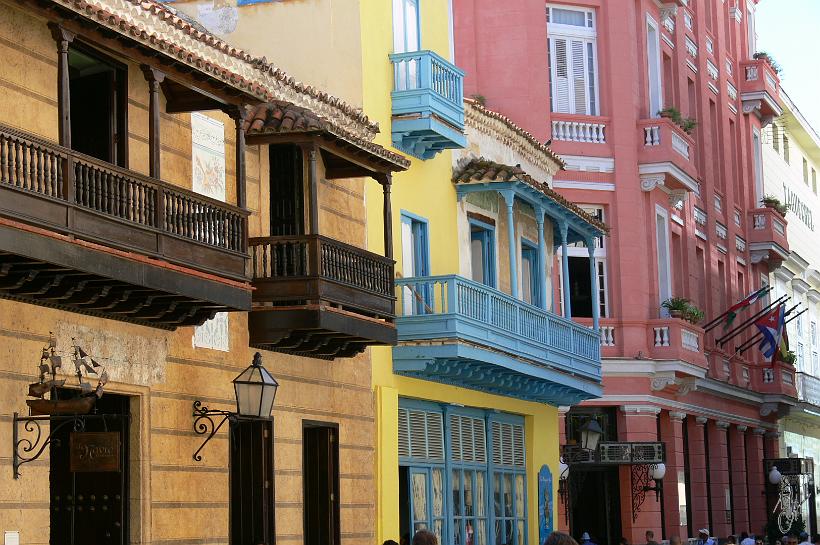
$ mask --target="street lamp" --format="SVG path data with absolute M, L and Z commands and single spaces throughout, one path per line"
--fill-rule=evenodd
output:
M 776 466 L 772 466 L 772 467 L 768 475 L 768 479 L 771 484 L 775 485 L 779 485 L 782 480 L 782 475 Z
M 581 448 L 590 451 L 595 451 L 603 434 L 603 431 L 596 419 L 590 418 L 579 429 L 581 437 Z
M 266 418 L 270 417 L 274 400 L 278 387 L 278 383 L 274 378 L 262 365 L 261 353 L 257 352 L 254 356 L 252 364 L 233 380 L 238 414 L 244 417 Z
M 216 409 L 209 409 L 198 400 L 193 403 L 194 431 L 201 436 L 207 434 L 206 439 L 193 455 L 194 461 L 201 461 L 202 457 L 199 453 L 210 440 L 216 434 L 226 421 L 237 422 L 244 420 L 267 420 L 271 418 L 271 412 L 279 384 L 262 364 L 261 354 L 257 352 L 254 356 L 252 363 L 232 381 L 236 400 L 236 412 L 225 411 Z M 214 417 L 223 417 L 219 422 L 215 422 Z

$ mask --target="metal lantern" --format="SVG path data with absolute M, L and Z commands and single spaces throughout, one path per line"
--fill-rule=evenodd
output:
M 772 467 L 768 475 L 768 479 L 771 484 L 776 485 L 780 484 L 782 480 L 782 475 L 779 471 L 776 466 L 772 466 Z
M 581 439 L 581 447 L 590 451 L 595 451 L 603 434 L 603 431 L 598 422 L 594 419 L 589 419 L 579 428 Z
M 273 377 L 262 365 L 261 353 L 256 352 L 252 364 L 233 380 L 237 406 L 239 416 L 269 418 L 271 413 L 274 400 L 278 386 L 278 382 Z
M 657 482 L 662 480 L 665 476 L 666 472 L 666 468 L 665 464 L 661 463 L 653 466 L 652 471 L 652 478 Z

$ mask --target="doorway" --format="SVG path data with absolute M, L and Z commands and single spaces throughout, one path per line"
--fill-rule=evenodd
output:
M 55 545 L 117 544 L 123 545 L 129 542 L 129 458 L 130 398 L 125 396 L 106 393 L 96 403 L 95 413 L 88 418 L 79 417 L 84 424 L 84 429 L 75 431 L 73 426 L 63 426 L 56 431 L 49 447 L 50 481 L 50 544 Z M 71 471 L 71 443 L 84 434 L 101 432 L 119 433 L 119 471 L 104 471 L 91 467 L 86 470 Z M 75 391 L 65 390 L 67 396 L 75 395 Z
M 89 48 L 73 45 L 68 52 L 69 67 L 71 126 L 71 139 L 72 149 L 112 164 L 127 167 L 126 155 L 127 141 L 126 113 L 127 109 L 126 71 L 123 65 Z
M 340 544 L 339 482 L 338 459 L 339 455 L 338 442 L 338 425 L 334 424 L 309 422 L 304 421 L 303 429 L 304 535 L 304 545 L 336 545 Z
M 599 545 L 618 545 L 622 533 L 620 503 L 619 466 L 603 467 L 588 467 L 580 468 L 574 467 L 570 469 L 570 522 L 571 534 L 577 539 L 585 532 L 589 533 L 593 541 Z

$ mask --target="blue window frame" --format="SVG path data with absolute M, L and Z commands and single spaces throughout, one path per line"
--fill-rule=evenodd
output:
M 538 255 L 538 249 L 536 244 L 523 238 L 521 242 L 522 248 L 521 272 L 522 276 L 522 297 L 525 302 L 534 305 L 538 305 L 541 291 L 541 283 L 540 265 Z
M 401 215 L 402 267 L 402 274 L 405 278 L 414 277 L 424 277 L 430 275 L 430 259 L 429 228 L 428 221 L 424 218 L 402 210 Z M 431 313 L 432 295 L 431 286 L 426 285 L 418 288 L 406 287 L 402 296 L 404 314 L 425 314 L 429 308 Z
M 496 287 L 495 254 L 495 230 L 494 226 L 470 218 L 471 251 L 472 279 L 491 287 Z
M 401 398 L 399 406 L 399 459 L 402 482 L 401 520 L 402 534 L 428 528 L 438 535 L 441 545 L 526 545 L 528 520 L 525 460 L 524 423 L 520 416 Z

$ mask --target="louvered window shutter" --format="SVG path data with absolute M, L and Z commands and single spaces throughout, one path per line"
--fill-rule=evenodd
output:
M 501 466 L 510 466 L 523 468 L 525 465 L 525 455 L 524 432 L 522 425 L 514 424 L 503 422 L 492 422 L 491 426 L 492 440 L 492 458 L 493 464 Z
M 468 416 L 451 414 L 449 418 L 450 450 L 452 460 L 475 463 L 486 463 L 486 435 L 483 419 Z
M 411 457 L 415 459 L 433 461 L 442 461 L 444 457 L 443 426 L 442 414 L 420 410 L 400 408 L 398 418 L 399 433 L 398 440 L 399 457 Z
M 568 42 L 565 38 L 552 38 L 553 46 L 552 65 L 552 73 L 554 93 L 554 111 L 561 113 L 571 113 L 569 73 Z
M 587 90 L 586 69 L 584 58 L 585 46 L 583 41 L 579 40 L 571 40 L 571 57 L 572 85 L 574 112 L 576 114 L 588 114 Z

